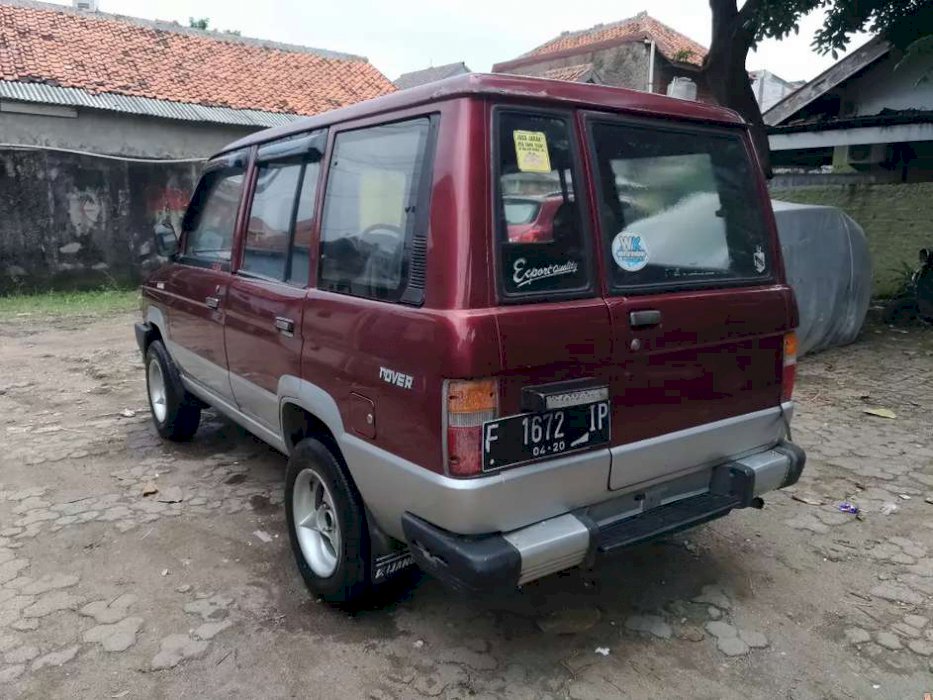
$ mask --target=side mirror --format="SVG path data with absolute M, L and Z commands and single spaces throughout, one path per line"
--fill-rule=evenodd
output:
M 919 250 L 919 260 L 922 266 L 929 264 L 933 264 L 933 253 L 928 249 L 924 248 Z
M 155 227 L 154 234 L 156 251 L 161 257 L 173 258 L 178 254 L 178 237 L 170 221 L 166 219 Z

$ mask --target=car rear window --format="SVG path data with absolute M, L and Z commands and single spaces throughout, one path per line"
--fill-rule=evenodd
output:
M 594 123 L 592 128 L 600 222 L 613 288 L 687 286 L 758 282 L 771 276 L 771 249 L 746 148 L 738 135 L 708 131 L 685 131 L 620 123 Z
M 591 284 L 588 241 L 583 228 L 581 214 L 574 188 L 578 173 L 569 117 L 508 111 L 498 111 L 498 145 L 496 157 L 497 192 L 496 196 L 498 255 L 501 289 L 506 297 L 542 297 L 567 296 L 589 291 Z

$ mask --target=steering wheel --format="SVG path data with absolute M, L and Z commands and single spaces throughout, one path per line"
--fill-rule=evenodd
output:
M 374 233 L 378 231 L 383 231 L 395 235 L 400 241 L 404 236 L 404 231 L 398 226 L 387 224 L 378 223 L 369 226 L 358 235 L 362 239 L 366 239 Z

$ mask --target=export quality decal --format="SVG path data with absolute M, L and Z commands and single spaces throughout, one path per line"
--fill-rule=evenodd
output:
M 622 232 L 616 235 L 612 243 L 611 250 L 614 261 L 622 269 L 628 272 L 637 272 L 648 266 L 649 256 L 643 237 L 638 234 Z
M 568 275 L 575 275 L 580 267 L 576 261 L 568 261 L 564 263 L 547 265 L 540 267 L 529 267 L 526 258 L 520 258 L 514 261 L 513 268 L 513 280 L 518 288 L 523 287 L 538 281 Z

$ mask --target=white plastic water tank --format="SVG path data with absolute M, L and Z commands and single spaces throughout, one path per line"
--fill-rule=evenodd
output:
M 684 77 L 674 77 L 669 84 L 667 90 L 667 95 L 681 99 L 696 101 L 697 91 L 697 87 L 695 82 L 688 78 Z

